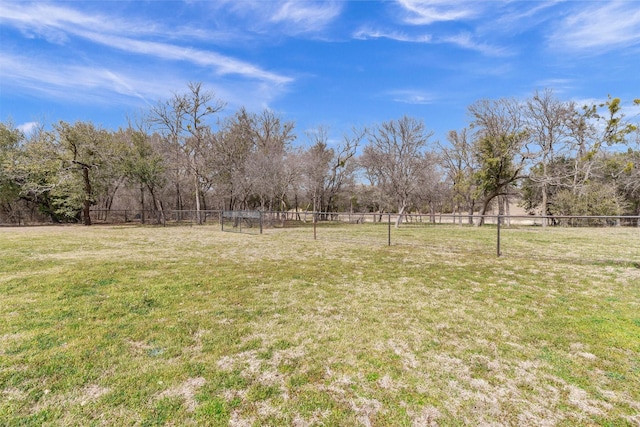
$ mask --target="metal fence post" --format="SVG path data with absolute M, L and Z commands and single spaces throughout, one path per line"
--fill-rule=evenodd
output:
M 392 214 L 388 213 L 388 246 L 391 246 L 391 215 Z
M 501 244 L 500 239 L 501 219 L 501 215 L 498 215 L 497 218 L 497 257 L 501 257 L 500 242 Z

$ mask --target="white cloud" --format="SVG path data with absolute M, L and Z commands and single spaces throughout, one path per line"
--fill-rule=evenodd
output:
M 453 21 L 473 18 L 478 15 L 478 2 L 460 0 L 456 1 L 446 0 L 397 0 L 398 3 L 407 13 L 404 21 L 413 25 L 428 25 L 436 22 L 447 21 Z
M 18 125 L 16 128 L 17 129 L 23 133 L 24 135 L 28 136 L 41 125 L 37 122 L 31 121 L 33 122 L 29 122 Z
M 316 33 L 322 31 L 339 17 L 345 4 L 338 0 L 323 1 L 307 0 L 303 1 L 297 0 L 244 0 L 240 1 L 234 0 L 218 0 L 209 4 L 217 14 L 239 17 L 244 27 L 261 34 L 268 33 L 274 35 L 297 35 L 307 33 Z
M 494 46 L 476 41 L 472 35 L 468 33 L 462 33 L 455 35 L 442 37 L 438 42 L 444 43 L 448 43 L 456 45 L 462 48 L 477 51 L 487 56 L 499 57 L 511 55 L 510 49 Z
M 387 95 L 391 97 L 393 101 L 401 103 L 419 105 L 424 105 L 431 104 L 437 99 L 433 94 L 423 91 L 419 90 L 407 89 L 402 89 L 400 90 L 396 90 L 388 91 Z
M 167 60 L 187 61 L 200 66 L 211 67 L 219 74 L 237 74 L 247 78 L 253 78 L 277 84 L 285 84 L 291 82 L 291 78 L 266 71 L 255 65 L 210 51 L 193 49 L 172 44 L 133 38 L 119 35 L 123 33 L 133 35 L 141 32 L 154 33 L 159 30 L 154 23 L 124 22 L 114 17 L 100 16 L 90 16 L 71 9 L 47 5 L 36 4 L 10 9 L 0 4 L 0 19 L 10 22 L 23 31 L 32 30 L 44 35 L 49 41 L 54 33 L 56 42 L 63 42 L 71 35 L 78 36 L 88 40 L 114 48 L 132 53 L 148 55 Z M 147 30 L 129 30 L 132 28 L 147 28 Z M 196 33 L 190 29 L 182 29 L 188 33 Z
M 2 77 L 3 91 L 11 91 L 48 97 L 67 102 L 72 102 L 79 105 L 99 104 L 112 105 L 125 105 L 143 107 L 154 104 L 159 100 L 172 96 L 173 92 L 185 87 L 187 80 L 169 70 L 163 72 L 151 67 L 140 68 L 135 71 L 126 71 L 101 67 L 93 67 L 81 64 L 62 63 L 54 67 L 35 58 L 3 52 L 0 56 L 0 73 Z M 215 93 L 217 97 L 236 107 L 243 106 L 256 108 L 266 106 L 285 90 L 282 86 L 263 81 L 251 81 L 222 78 L 214 82 L 204 81 L 205 87 Z
M 167 60 L 188 62 L 205 67 L 212 67 L 219 75 L 237 74 L 247 78 L 268 81 L 275 84 L 287 84 L 293 80 L 289 77 L 283 76 L 263 70 L 258 67 L 244 61 L 239 60 L 210 51 L 196 49 L 158 42 L 147 41 L 82 31 L 77 34 L 91 41 L 131 53 L 143 54 Z
M 617 1 L 604 3 L 597 2 L 591 3 L 579 3 L 580 11 L 563 19 L 549 38 L 549 42 L 553 47 L 595 54 L 605 51 L 633 46 L 640 44 L 640 3 L 633 1 Z
M 574 88 L 575 83 L 572 79 L 556 78 L 549 78 L 547 79 L 541 80 L 534 83 L 535 88 L 540 89 L 552 89 L 556 94 L 567 93 L 569 90 Z
M 425 35 L 419 35 L 415 36 L 409 35 L 403 32 L 375 30 L 368 28 L 361 28 L 352 35 L 356 39 L 362 40 L 384 38 L 402 42 L 428 43 L 432 41 L 432 36 L 427 34 Z
M 283 2 L 269 20 L 279 23 L 282 22 L 295 26 L 296 32 L 302 32 L 317 31 L 322 29 L 340 15 L 343 6 L 336 2 L 326 2 L 321 3 L 315 2 L 303 2 L 292 0 Z
M 112 17 L 85 14 L 70 8 L 56 6 L 44 3 L 29 3 L 23 4 L 15 2 L 0 3 L 0 21 L 11 24 L 25 33 L 44 37 L 49 41 L 59 43 L 68 40 L 67 33 L 75 28 L 85 28 L 103 32 L 117 32 L 119 28 L 136 28 L 136 26 L 126 25 Z
M 12 55 L 5 52 L 1 58 L 0 73 L 3 77 L 3 86 L 21 88 L 17 90 L 43 94 L 52 97 L 69 100 L 75 100 L 80 103 L 88 103 L 98 101 L 120 102 L 122 97 L 130 97 L 158 99 L 159 95 L 167 96 L 167 89 L 154 85 L 152 79 L 138 78 L 101 67 L 92 67 L 84 65 L 61 63 L 54 67 L 47 63 L 31 57 L 19 55 Z M 116 100 L 113 95 L 119 95 L 120 99 Z
M 239 80 L 226 82 L 237 88 L 244 83 L 253 90 L 265 83 L 271 88 L 267 91 L 272 96 L 293 80 L 293 78 L 265 70 L 254 64 L 209 50 L 197 49 L 159 41 L 150 41 L 141 36 L 153 36 L 157 33 L 170 33 L 172 38 L 181 34 L 198 33 L 195 29 L 184 27 L 175 31 L 169 31 L 152 22 L 128 21 L 118 17 L 97 14 L 91 15 L 69 8 L 46 4 L 27 4 L 13 3 L 11 8 L 0 2 L 0 22 L 11 25 L 23 32 L 42 37 L 51 42 L 64 44 L 73 36 L 132 54 L 145 56 L 170 62 L 164 69 L 171 68 L 171 62 L 184 62 L 192 65 L 192 70 L 180 71 L 181 76 L 167 75 L 168 80 L 163 84 L 159 83 L 157 70 L 149 70 L 148 59 L 130 58 L 130 62 L 144 63 L 140 66 L 131 67 L 129 62 L 119 71 L 113 64 L 110 69 L 87 65 L 92 62 L 105 63 L 104 57 L 92 59 L 90 53 L 81 57 L 87 64 L 79 64 L 67 58 L 52 57 L 47 60 L 27 57 L 10 56 L 8 51 L 3 52 L 2 74 L 4 87 L 13 83 L 25 85 L 25 89 L 64 98 L 80 88 L 91 89 L 98 100 L 114 94 L 142 99 L 158 99 L 159 95 L 166 96 L 166 87 L 171 87 L 170 81 L 180 80 L 178 88 L 189 80 L 194 71 L 214 73 L 220 77 L 232 76 Z M 206 37 L 206 31 L 200 35 Z
M 452 44 L 462 48 L 479 52 L 487 56 L 499 57 L 512 55 L 509 49 L 475 41 L 472 35 L 468 33 L 462 33 L 455 35 L 435 37 L 429 34 L 417 35 L 410 35 L 404 32 L 375 30 L 368 28 L 361 28 L 352 35 L 354 39 L 364 40 L 384 38 L 402 42 L 421 43 L 444 44 Z
M 216 30 L 185 25 L 174 25 L 167 27 L 155 21 L 127 18 L 115 15 L 107 15 L 95 12 L 85 13 L 72 8 L 43 3 L 25 3 L 13 2 L 11 8 L 6 3 L 0 3 L 0 22 L 7 23 L 22 31 L 28 36 L 33 37 L 40 36 L 53 43 L 63 43 L 69 40 L 68 34 L 73 34 L 77 30 L 83 30 L 95 32 L 134 37 L 149 36 L 171 39 L 191 39 L 224 42 L 242 37 L 237 31 Z
M 538 0 L 526 2 L 525 1 L 509 2 L 505 2 L 502 7 L 496 1 L 491 11 L 491 15 L 488 19 L 478 22 L 480 31 L 487 34 L 494 34 L 497 32 L 504 34 L 514 34 L 521 33 L 536 27 L 549 20 L 557 18 L 560 11 L 556 6 L 561 5 L 565 0 Z

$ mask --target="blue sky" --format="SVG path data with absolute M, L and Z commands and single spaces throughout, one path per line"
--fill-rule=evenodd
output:
M 112 130 L 126 125 L 126 117 L 140 113 L 175 92 L 185 92 L 188 81 L 199 82 L 228 104 L 221 116 L 234 113 L 241 105 L 256 113 L 267 107 L 294 122 L 301 142 L 305 141 L 304 132 L 319 125 L 328 126 L 336 140 L 353 126 L 366 126 L 407 115 L 423 119 L 435 138 L 444 141 L 449 130 L 463 128 L 468 122 L 466 107 L 478 99 L 507 97 L 526 98 L 538 89 L 552 88 L 558 97 L 583 103 L 604 100 L 608 94 L 622 98 L 625 106 L 640 95 L 640 1 L 468 1 L 418 0 L 376 1 L 233 0 L 203 1 L 99 1 L 35 2 L 4 0 L 0 1 L 0 119 L 28 129 L 33 122 L 89 120 Z

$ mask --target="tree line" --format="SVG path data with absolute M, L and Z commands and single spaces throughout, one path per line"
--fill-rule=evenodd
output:
M 153 212 L 158 219 L 168 210 L 194 210 L 198 221 L 202 220 L 201 212 L 206 209 L 335 212 L 398 212 L 398 223 L 407 212 L 468 214 L 470 222 L 474 213 L 485 214 L 493 206 L 504 214 L 510 200 L 517 199 L 529 212 L 547 215 L 640 215 L 640 134 L 637 117 L 625 117 L 619 98 L 609 97 L 605 103 L 582 106 L 558 98 L 551 90 L 536 92 L 528 99 L 479 100 L 468 107 L 469 121 L 465 128 L 449 131 L 446 142 L 435 141 L 423 120 L 407 116 L 344 132 L 338 144 L 330 139 L 329 130 L 321 125 L 298 136 L 294 124 L 270 110 L 254 113 L 242 108 L 227 117 L 219 117 L 226 104 L 198 83 L 189 83 L 186 91 L 156 104 L 143 115 L 117 130 L 107 130 L 90 122 L 56 123 L 49 129 L 41 127 L 26 135 L 9 122 L 0 123 L 0 215 L 16 223 L 21 214 L 37 212 L 55 222 L 81 221 L 90 226 L 92 210 L 133 209 Z

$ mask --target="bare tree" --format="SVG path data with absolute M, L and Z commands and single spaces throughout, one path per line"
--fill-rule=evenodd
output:
M 184 94 L 175 94 L 171 99 L 157 104 L 151 111 L 150 120 L 159 126 L 161 131 L 172 145 L 183 152 L 186 156 L 188 169 L 191 175 L 194 195 L 196 214 L 198 224 L 202 221 L 200 213 L 201 209 L 201 189 L 202 171 L 200 165 L 200 157 L 204 155 L 211 131 L 210 125 L 206 123 L 208 117 L 224 109 L 225 103 L 217 99 L 213 93 L 203 90 L 201 83 L 192 83 L 188 83 L 188 92 Z M 179 203 L 179 186 L 176 190 Z
M 464 206 L 468 213 L 468 220 L 469 224 L 473 224 L 473 215 L 476 202 L 477 185 L 476 182 L 476 174 L 479 168 L 476 158 L 473 154 L 473 145 L 471 141 L 468 129 L 464 128 L 460 132 L 454 131 L 450 131 L 447 138 L 449 142 L 449 146 L 445 147 L 440 144 L 440 159 L 448 179 L 452 186 L 453 198 L 453 211 L 459 213 L 462 222 L 462 216 L 461 211 Z
M 420 182 L 419 177 L 424 167 L 425 149 L 433 132 L 427 132 L 423 122 L 414 118 L 405 116 L 397 120 L 385 121 L 367 133 L 371 143 L 365 147 L 361 160 L 361 164 L 365 169 L 368 175 L 375 177 L 376 181 L 395 202 L 397 207 L 398 215 L 395 226 L 398 227 L 410 205 L 412 199 L 420 189 Z
M 156 134 L 150 135 L 141 126 L 137 129 L 130 127 L 116 133 L 115 138 L 121 141 L 124 146 L 124 171 L 129 185 L 138 187 L 140 193 L 141 221 L 144 225 L 146 220 L 145 213 L 146 209 L 145 198 L 145 191 L 151 196 L 151 205 L 153 210 L 159 212 L 158 221 L 164 221 L 164 210 L 161 201 L 158 197 L 158 191 L 167 181 L 167 169 L 166 160 L 159 151 L 158 139 L 161 138 Z
M 422 158 L 422 166 L 417 176 L 419 184 L 418 189 L 412 201 L 418 208 L 418 212 L 424 211 L 424 209 L 428 210 L 430 221 L 435 223 L 437 212 L 441 213 L 445 207 L 446 200 L 449 194 L 449 187 L 443 180 L 443 174 L 439 167 L 439 157 L 435 152 L 426 151 Z
M 529 179 L 541 191 L 541 203 L 542 215 L 546 215 L 550 212 L 549 208 L 551 188 L 560 185 L 566 178 L 565 172 L 553 167 L 559 156 L 565 156 L 569 154 L 570 144 L 568 140 L 569 130 L 569 121 L 575 109 L 574 103 L 568 102 L 562 102 L 556 98 L 550 89 L 540 93 L 536 91 L 533 97 L 526 102 L 526 127 L 531 139 L 530 147 L 537 147 L 531 153 L 534 160 L 534 170 L 529 175 Z M 547 221 L 542 221 L 543 227 L 547 225 Z
M 285 195 L 290 184 L 292 172 L 285 162 L 291 143 L 295 138 L 293 122 L 285 121 L 271 110 L 265 110 L 260 114 L 249 113 L 243 107 L 235 115 L 224 120 L 212 140 L 212 151 L 208 161 L 209 179 L 216 183 L 220 189 L 226 205 L 230 209 L 254 207 L 270 210 L 283 205 Z
M 329 148 L 328 143 L 329 137 L 327 128 L 323 126 L 319 126 L 315 129 L 307 132 L 307 137 L 311 143 L 310 147 L 302 153 L 303 173 L 302 187 L 311 203 L 313 212 L 321 211 L 324 205 L 325 191 L 325 184 L 328 175 L 329 165 L 334 155 L 333 149 Z
M 271 110 L 265 110 L 259 115 L 252 115 L 251 120 L 251 134 L 254 142 L 252 151 L 247 159 L 249 163 L 247 169 L 252 188 L 260 203 L 261 209 L 273 210 L 274 205 L 281 202 L 280 196 L 286 193 L 287 179 L 284 160 L 291 143 L 295 138 L 293 122 L 285 122 Z
M 284 163 L 286 186 L 282 189 L 286 192 L 282 196 L 283 204 L 286 204 L 286 209 L 290 208 L 292 202 L 295 214 L 295 218 L 300 219 L 299 211 L 300 203 L 303 190 L 303 184 L 305 168 L 305 153 L 301 147 L 291 149 L 287 153 Z
M 230 210 L 245 206 L 250 195 L 251 189 L 247 171 L 247 159 L 254 148 L 252 115 L 242 108 L 233 115 L 223 120 L 214 136 L 212 149 L 207 158 L 208 179 L 219 189 L 219 194 L 222 198 L 222 206 Z
M 351 134 L 344 134 L 342 143 L 335 148 L 329 147 L 329 139 L 328 128 L 320 126 L 313 131 L 307 133 L 307 137 L 312 143 L 311 147 L 303 153 L 303 162 L 305 166 L 303 172 L 303 186 L 312 202 L 314 212 L 322 212 L 327 213 L 337 208 L 336 201 L 343 191 L 352 181 L 356 166 L 355 157 L 357 149 L 365 134 L 364 130 L 352 129 Z

